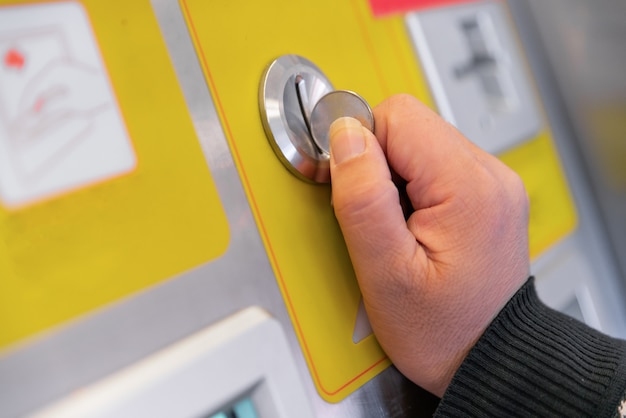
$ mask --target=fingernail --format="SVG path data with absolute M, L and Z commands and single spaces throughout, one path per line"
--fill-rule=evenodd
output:
M 356 119 L 348 117 L 343 117 L 334 121 L 330 127 L 330 143 L 331 153 L 336 164 L 339 164 L 357 156 L 365 151 L 365 138 L 362 124 Z

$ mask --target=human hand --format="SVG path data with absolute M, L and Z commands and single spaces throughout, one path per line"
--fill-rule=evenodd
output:
M 386 100 L 375 109 L 376 137 L 351 118 L 338 119 L 331 127 L 331 172 L 334 210 L 345 239 L 374 332 L 384 350 L 400 371 L 415 383 L 438 396 L 442 396 L 456 371 L 472 347 L 497 314 L 529 276 L 528 229 L 528 199 L 521 179 L 498 159 L 481 150 L 466 139 L 453 127 L 412 96 L 400 95 Z M 412 207 L 407 221 L 403 212 L 396 180 L 399 176 Z

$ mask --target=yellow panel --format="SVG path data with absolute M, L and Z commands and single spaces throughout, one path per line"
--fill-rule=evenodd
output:
M 283 167 L 267 142 L 259 117 L 257 90 L 264 68 L 274 59 L 284 54 L 298 54 L 312 60 L 324 71 L 336 88 L 356 90 L 374 105 L 393 93 L 408 92 L 432 106 L 432 99 L 408 38 L 401 18 L 372 19 L 366 0 L 339 2 L 332 0 L 317 1 L 313 7 L 299 7 L 289 0 L 233 2 L 210 2 L 199 0 L 179 0 L 211 90 L 280 287 L 318 391 L 325 400 L 335 402 L 344 398 L 385 368 L 390 363 L 372 336 L 354 345 L 352 339 L 360 294 L 343 240 L 329 204 L 330 187 L 307 184 L 295 178 Z M 503 156 L 504 160 L 523 177 L 532 199 L 531 220 L 531 253 L 536 255 L 575 226 L 575 213 L 548 133 L 543 133 L 535 139 Z
M 425 83 L 414 63 L 401 19 L 373 22 L 366 2 L 319 1 L 307 8 L 299 7 L 291 1 L 259 2 L 210 2 L 195 0 L 182 0 L 181 5 L 186 16 L 239 169 L 281 289 L 313 377 L 321 396 L 330 401 L 339 401 L 388 366 L 389 361 L 372 335 L 355 345 L 352 340 L 360 295 L 344 242 L 330 206 L 330 187 L 306 184 L 295 178 L 282 166 L 269 145 L 260 122 L 257 93 L 262 71 L 276 57 L 290 53 L 299 54 L 315 62 L 326 74 L 336 87 L 357 91 L 373 104 L 394 93 L 408 91 L 430 102 Z
M 576 212 L 551 139 L 550 133 L 546 130 L 540 133 L 534 140 L 526 142 L 520 146 L 501 155 L 500 159 L 515 170 L 523 179 L 530 201 L 529 242 L 531 258 L 535 258 L 560 239 L 572 231 L 576 227 L 577 219 Z
M 366 0 L 344 2 L 322 0 L 306 5 L 287 0 L 228 2 L 213 2 L 198 0 L 180 0 L 195 45 L 267 250 L 313 378 L 320 394 L 324 399 L 334 402 L 341 400 L 385 368 L 389 362 L 372 335 L 355 345 L 352 338 L 360 295 L 340 231 L 329 205 L 330 187 L 307 184 L 295 178 L 283 167 L 267 142 L 260 120 L 257 98 L 258 87 L 264 68 L 274 59 L 284 54 L 299 54 L 316 63 L 337 88 L 356 90 L 374 105 L 393 93 L 408 92 L 432 106 L 432 99 L 408 38 L 401 17 L 373 20 Z M 534 256 L 572 229 L 575 223 L 575 213 L 548 134 L 544 134 L 503 156 L 504 160 L 522 175 L 532 197 L 531 250 Z
M 226 218 L 190 119 L 149 1 L 93 1 L 82 2 L 87 12 L 137 158 L 137 166 L 131 173 L 18 209 L 0 209 L 0 348 L 33 334 L 168 278 L 220 256 L 228 246 L 229 234 Z M 1 3 L 17 4 L 15 0 Z

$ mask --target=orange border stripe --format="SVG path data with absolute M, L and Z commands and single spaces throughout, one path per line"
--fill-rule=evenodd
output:
M 284 291 L 288 307 L 294 321 L 298 334 L 301 339 L 305 354 L 308 359 L 316 381 L 323 392 L 330 396 L 336 395 L 368 372 L 387 359 L 386 355 L 362 371 L 334 391 L 327 390 L 322 383 L 317 370 L 308 346 L 305 335 L 302 329 L 278 262 L 260 212 L 239 152 L 238 150 L 216 86 L 211 73 L 192 18 L 188 8 L 186 0 L 181 0 L 190 25 L 191 32 L 196 44 L 208 81 L 211 90 L 214 94 L 214 98 L 223 121 L 230 144 L 239 166 L 243 181 L 254 210 L 257 216 L 258 222 L 261 232 L 267 243 L 270 257 L 276 270 L 276 274 Z M 382 78 L 379 68 L 377 74 Z M 364 29 L 361 21 L 361 28 Z

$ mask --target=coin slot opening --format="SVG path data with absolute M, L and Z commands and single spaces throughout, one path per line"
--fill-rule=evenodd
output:
M 323 155 L 324 151 L 313 137 L 311 127 L 310 118 L 312 107 L 310 102 L 305 79 L 299 73 L 295 78 L 296 95 L 297 95 L 298 102 L 307 131 L 312 144 L 319 155 Z

